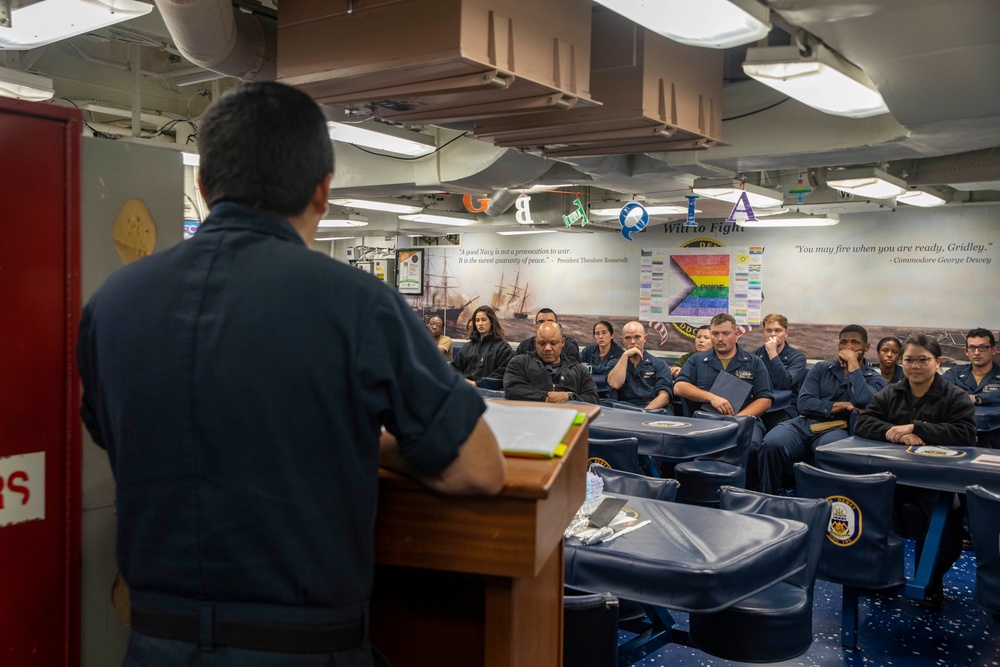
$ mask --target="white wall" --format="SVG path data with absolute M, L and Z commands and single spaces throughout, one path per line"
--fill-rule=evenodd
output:
M 718 244 L 726 247 L 763 246 L 763 312 L 783 312 L 802 333 L 810 327 L 823 331 L 854 322 L 871 328 L 873 337 L 883 330 L 963 331 L 980 326 L 1000 330 L 1000 311 L 995 294 L 1000 256 L 995 240 L 1000 230 L 1000 206 L 976 206 L 923 209 L 901 206 L 899 210 L 845 215 L 836 226 L 809 228 L 743 228 L 731 224 L 705 222 L 693 231 L 687 231 L 678 223 L 648 227 L 629 241 L 617 233 L 499 236 L 493 233 L 463 233 L 461 247 L 427 249 L 427 271 L 440 273 L 446 259 L 449 277 L 472 302 L 462 320 L 477 306 L 489 302 L 501 279 L 508 285 L 515 278 L 529 285 L 531 313 L 544 306 L 571 317 L 569 333 L 583 342 L 590 342 L 589 326 L 582 326 L 575 318 L 591 323 L 598 318 L 630 319 L 638 316 L 640 249 L 679 248 L 687 244 Z M 686 350 L 688 341 L 681 336 L 677 348 L 668 343 L 662 349 Z
M 157 240 L 154 251 L 160 251 L 181 241 L 183 237 L 183 169 L 179 152 L 122 142 L 85 138 L 82 145 L 81 193 L 82 296 L 84 303 L 112 272 L 124 265 L 112 241 L 112 227 L 124 202 L 134 198 L 142 200 L 148 208 L 157 230 Z M 84 667 L 103 667 L 120 664 L 125 652 L 127 633 L 114 613 L 110 598 L 111 586 L 116 573 L 114 487 L 106 453 L 92 442 L 84 427 L 83 432 L 82 496 L 81 663 Z

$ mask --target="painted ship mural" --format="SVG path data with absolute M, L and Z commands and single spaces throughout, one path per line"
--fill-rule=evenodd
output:
M 416 314 L 425 322 L 432 316 L 439 316 L 445 324 L 445 334 L 465 337 L 464 324 L 468 319 L 476 306 L 475 302 L 479 299 L 478 295 L 469 297 L 456 276 L 448 267 L 447 256 L 426 256 L 424 292 L 421 296 L 408 297 L 411 306 Z
M 490 304 L 500 318 L 511 317 L 518 319 L 526 319 L 530 316 L 528 282 L 526 281 L 522 287 L 520 283 L 520 271 L 517 271 L 512 283 L 505 284 L 505 273 L 501 273 L 500 281 L 491 297 Z

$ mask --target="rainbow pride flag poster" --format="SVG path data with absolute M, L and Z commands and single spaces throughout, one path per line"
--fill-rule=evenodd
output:
M 739 324 L 759 325 L 762 294 L 763 248 L 694 247 L 690 248 L 644 249 L 649 253 L 640 264 L 640 319 L 670 322 L 683 322 L 694 325 L 707 323 L 714 314 L 725 312 L 733 314 Z

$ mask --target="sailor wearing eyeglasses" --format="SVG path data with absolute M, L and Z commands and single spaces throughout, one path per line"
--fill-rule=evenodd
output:
M 964 389 L 973 405 L 996 406 L 1000 405 L 1000 368 L 992 361 L 997 351 L 994 335 L 991 331 L 983 328 L 974 328 L 967 333 L 965 351 L 971 363 L 952 367 L 942 375 L 944 379 Z
M 937 372 L 941 362 L 941 350 L 938 343 L 925 335 L 914 335 L 905 342 L 901 359 L 905 379 L 878 393 L 855 423 L 855 436 L 891 442 L 906 446 L 933 445 L 960 447 L 975 446 L 977 437 L 974 408 L 962 389 L 944 380 Z M 943 578 L 962 551 L 961 515 L 959 502 L 953 497 L 942 533 L 941 543 L 922 605 L 938 608 L 944 602 Z M 920 505 L 929 521 L 940 492 L 923 489 L 902 490 L 897 486 L 897 502 L 913 500 Z M 922 548 L 923 536 L 918 542 L 918 549 Z

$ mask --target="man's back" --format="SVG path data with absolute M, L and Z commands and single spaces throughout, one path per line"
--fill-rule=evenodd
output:
M 400 438 L 400 447 L 420 470 L 434 475 L 449 464 L 483 409 L 481 399 L 452 372 L 406 304 L 377 280 L 308 250 L 291 226 L 279 218 L 221 203 L 193 239 L 113 275 L 86 309 L 81 327 L 80 364 L 85 386 L 84 418 L 96 441 L 108 449 L 118 488 L 119 564 L 132 590 L 164 592 L 187 598 L 314 607 L 339 607 L 366 602 L 372 577 L 372 532 L 376 502 L 379 434 L 382 423 Z

